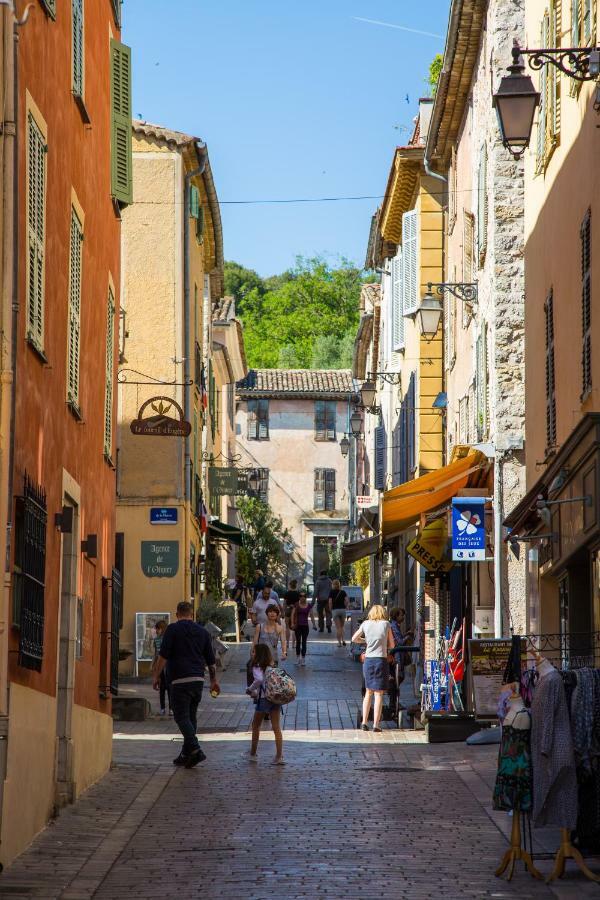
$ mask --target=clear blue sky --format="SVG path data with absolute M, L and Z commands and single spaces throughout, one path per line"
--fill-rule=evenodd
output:
M 201 137 L 207 145 L 220 201 L 383 194 L 395 145 L 406 143 L 432 57 L 443 50 L 444 39 L 356 20 L 361 17 L 445 36 L 450 0 L 394 0 L 148 0 L 123 0 L 123 40 L 133 47 L 134 115 Z M 344 256 L 362 265 L 375 200 L 335 203 L 222 207 L 225 256 L 257 270 L 262 276 L 277 273 L 292 265 L 296 254 Z

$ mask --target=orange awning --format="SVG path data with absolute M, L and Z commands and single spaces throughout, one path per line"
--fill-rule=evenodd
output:
M 483 469 L 487 467 L 487 458 L 482 452 L 473 450 L 464 457 L 437 470 L 405 483 L 384 493 L 382 504 L 382 532 L 384 537 L 395 535 L 414 525 L 422 514 L 432 511 L 446 503 L 454 497 L 460 489 L 477 484 Z

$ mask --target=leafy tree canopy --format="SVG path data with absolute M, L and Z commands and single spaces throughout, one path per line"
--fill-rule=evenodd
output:
M 438 53 L 434 57 L 429 67 L 429 74 L 426 80 L 426 82 L 429 88 L 430 96 L 435 97 L 437 87 L 443 64 L 443 55 Z
M 242 519 L 244 532 L 243 545 L 238 554 L 238 570 L 246 579 L 251 580 L 257 567 L 274 578 L 280 576 L 282 565 L 283 543 L 289 536 L 280 517 L 274 515 L 268 505 L 259 499 L 251 497 L 238 498 L 237 506 Z
M 323 257 L 298 257 L 295 266 L 281 275 L 263 279 L 254 272 L 234 263 L 226 263 L 225 290 L 236 298 L 236 305 L 244 326 L 245 347 L 249 365 L 258 368 L 330 368 L 349 367 L 351 360 L 351 349 L 358 324 L 360 289 L 365 280 L 360 270 L 343 258 L 334 269 Z

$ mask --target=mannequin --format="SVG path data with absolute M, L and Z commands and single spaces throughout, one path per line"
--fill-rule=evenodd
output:
M 556 670 L 552 663 L 542 656 L 536 651 L 534 654 L 534 657 L 536 665 L 536 669 L 540 678 L 544 678 L 545 677 L 552 672 L 555 672 Z
M 508 702 L 508 709 L 503 722 L 503 726 L 511 726 L 523 730 L 530 730 L 531 726 L 531 721 L 529 713 L 518 690 L 518 686 L 515 682 L 512 686 L 513 690 Z

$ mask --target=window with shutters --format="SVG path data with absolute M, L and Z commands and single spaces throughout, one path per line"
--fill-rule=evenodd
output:
M 314 474 L 314 509 L 317 511 L 331 511 L 335 510 L 335 478 L 336 474 L 335 469 L 325 469 L 317 468 Z
M 72 0 L 72 88 L 73 94 L 77 97 L 83 98 L 84 94 L 84 0 Z
M 556 448 L 557 425 L 556 420 L 555 372 L 554 357 L 554 332 L 553 309 L 553 292 L 551 289 L 544 306 L 545 318 L 545 369 L 546 391 L 546 456 Z
M 74 207 L 71 212 L 70 247 L 69 294 L 68 307 L 68 342 L 67 365 L 67 401 L 73 410 L 78 414 L 80 406 L 79 393 L 80 347 L 81 340 L 80 329 L 81 310 L 83 227 Z
M 315 420 L 314 424 L 316 441 L 336 441 L 336 401 L 315 401 Z
M 210 421 L 212 441 L 214 441 L 218 430 L 219 422 L 219 401 L 220 403 L 219 391 L 212 367 L 212 362 L 209 361 L 209 383 L 208 398 Z
M 592 362 L 591 358 L 592 350 L 591 317 L 591 210 L 588 210 L 580 229 L 581 247 L 582 307 L 582 388 L 581 401 L 585 400 L 592 388 Z
M 476 344 L 476 427 L 477 441 L 487 440 L 489 433 L 489 370 L 487 341 L 488 335 L 487 323 L 484 322 Z
M 247 436 L 249 440 L 269 440 L 269 403 L 268 399 L 248 399 L 247 421 L 248 429 Z
M 475 223 L 475 216 L 470 212 L 464 211 L 463 232 L 463 281 L 466 283 L 473 283 L 476 279 L 476 272 Z M 462 327 L 467 328 L 473 316 L 473 309 L 472 304 L 460 300 L 461 305 Z
M 111 0 L 111 4 L 112 6 L 115 23 L 119 29 L 121 26 L 121 14 L 122 0 Z
M 268 503 L 269 475 L 269 468 L 257 468 L 253 470 L 252 475 L 256 476 L 258 480 L 258 485 L 256 490 L 250 490 L 248 495 L 260 500 L 264 503 Z
M 404 349 L 405 339 L 405 329 L 403 299 L 403 287 L 402 248 L 399 248 L 397 254 L 391 261 L 392 333 L 392 351 L 399 351 Z
M 477 244 L 478 262 L 479 268 L 483 266 L 487 249 L 488 229 L 488 201 L 487 178 L 487 147 L 484 143 L 480 150 L 478 172 L 478 199 L 477 222 Z
M 560 71 L 553 65 L 544 65 L 540 71 L 540 102 L 539 106 L 536 154 L 536 173 L 541 174 L 545 171 L 553 152 L 559 141 L 560 129 Z M 540 47 L 545 48 L 561 47 L 561 35 L 562 7 L 561 0 L 553 0 L 543 18 L 540 29 Z
M 56 0 L 40 0 L 41 5 L 45 11 L 52 19 L 56 19 Z
M 385 490 L 386 464 L 386 433 L 384 425 L 379 425 L 374 430 L 374 444 L 375 470 L 374 487 L 379 490 Z
M 450 235 L 453 231 L 457 216 L 457 161 L 456 148 L 453 144 L 451 151 L 451 160 L 449 180 L 448 203 L 448 223 L 447 230 Z
M 202 243 L 204 230 L 204 211 L 201 204 L 200 193 L 198 189 L 195 185 L 190 185 L 189 206 L 189 216 L 195 219 L 196 226 L 195 227 L 197 243 Z
M 403 214 L 402 221 L 402 264 L 403 312 L 405 316 L 415 313 L 420 303 L 418 277 L 418 213 L 415 209 Z
M 106 365 L 105 384 L 105 405 L 104 428 L 104 453 L 109 461 L 112 457 L 113 433 L 113 389 L 114 367 L 114 332 L 115 304 L 113 290 L 109 288 L 108 294 L 107 311 L 106 345 L 105 352 Z
M 28 244 L 27 261 L 27 336 L 36 349 L 43 353 L 44 345 L 45 270 L 45 230 L 46 174 L 46 141 L 31 112 L 28 113 L 27 176 L 27 240 Z
M 464 445 L 469 443 L 469 398 L 468 394 L 459 400 L 458 420 L 458 437 L 459 443 Z
M 111 38 L 110 44 L 111 60 L 111 194 L 120 204 L 128 204 L 132 202 L 132 144 L 131 121 L 131 51 L 129 47 Z
M 597 0 L 570 0 L 570 47 L 577 47 L 591 44 L 596 33 L 597 23 Z M 582 83 L 574 79 L 569 79 L 569 95 L 575 97 L 579 95 Z

